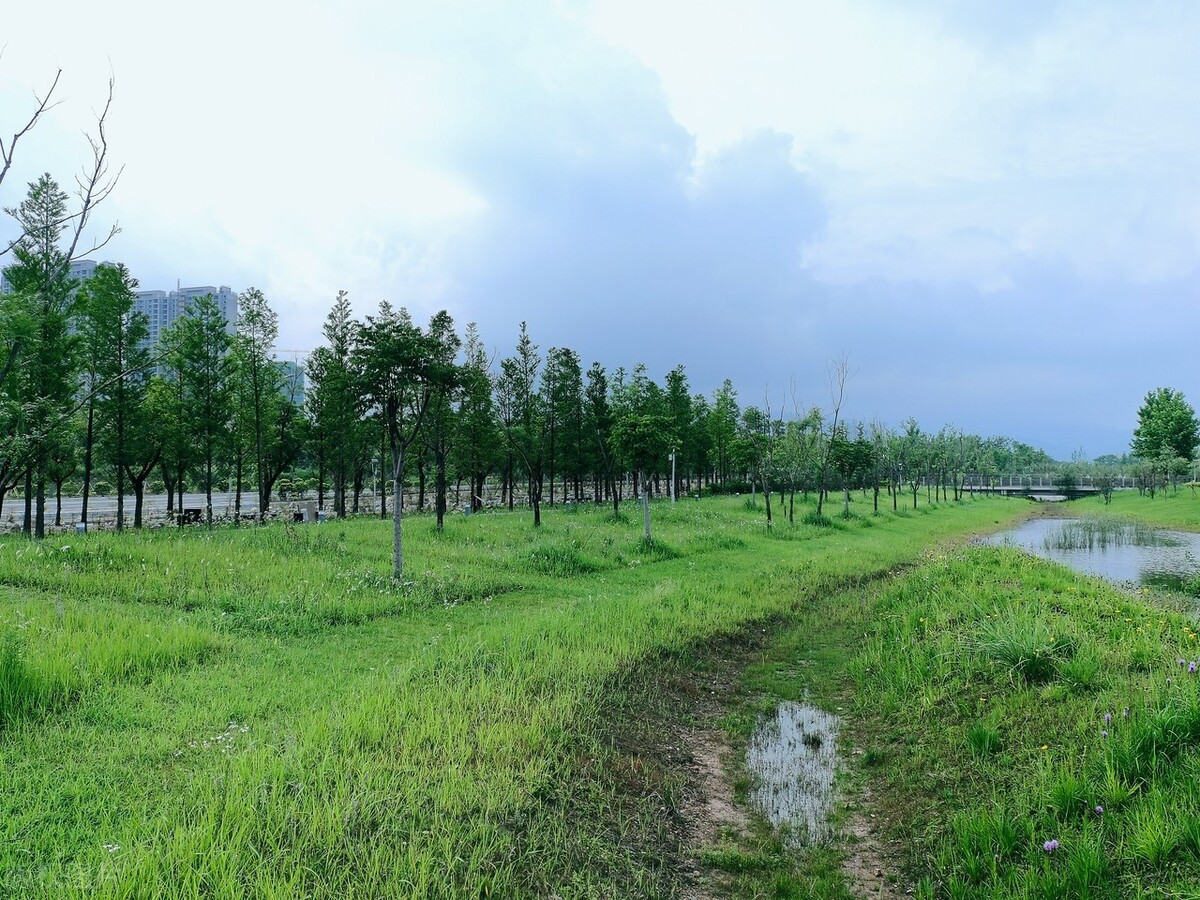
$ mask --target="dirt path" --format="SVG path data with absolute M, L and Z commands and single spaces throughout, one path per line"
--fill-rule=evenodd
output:
M 750 812 L 736 801 L 735 781 L 744 763 L 721 725 L 723 719 L 749 699 L 738 678 L 764 637 L 752 636 L 744 643 L 719 648 L 720 653 L 705 657 L 706 671 L 697 672 L 673 666 L 667 674 L 657 673 L 654 708 L 640 723 L 640 737 L 634 741 L 639 756 L 660 768 L 665 778 L 677 778 L 680 784 L 673 829 L 677 845 L 676 871 L 679 877 L 679 897 L 683 900 L 719 900 L 730 895 L 731 877 L 702 863 L 705 849 L 736 844 L 752 835 Z M 834 838 L 834 847 L 843 854 L 842 868 L 848 889 L 857 897 L 898 900 L 913 893 L 901 874 L 899 847 L 886 840 L 870 790 L 857 788 L 851 779 L 843 779 L 838 805 L 847 809 Z

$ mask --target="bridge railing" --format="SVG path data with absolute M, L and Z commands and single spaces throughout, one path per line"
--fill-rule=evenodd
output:
M 980 490 L 984 489 L 1013 490 L 1029 489 L 1034 490 L 1048 490 L 1060 486 L 1059 477 L 1051 473 L 1020 475 L 1005 475 L 985 476 L 975 473 L 965 475 L 965 488 Z M 1084 475 L 1075 477 L 1075 489 L 1093 491 L 1098 489 L 1093 476 Z M 1128 489 L 1137 487 L 1136 480 L 1131 476 L 1113 476 L 1113 488 L 1118 489 Z

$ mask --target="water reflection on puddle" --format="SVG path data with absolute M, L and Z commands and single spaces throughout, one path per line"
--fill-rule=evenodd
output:
M 1046 518 L 1030 520 L 1013 529 L 988 537 L 982 543 L 1016 547 L 1067 566 L 1077 571 L 1117 582 L 1128 582 L 1181 588 L 1184 581 L 1200 572 L 1200 535 L 1164 530 L 1138 529 L 1137 533 L 1123 534 L 1109 526 L 1110 538 L 1106 540 L 1092 540 L 1089 532 L 1095 525 L 1087 520 Z
M 757 780 L 750 793 L 750 800 L 774 826 L 784 831 L 786 842 L 793 847 L 824 842 L 831 836 L 828 818 L 834 799 L 833 784 L 837 766 L 836 744 L 839 726 L 839 718 L 808 704 L 784 701 L 771 716 L 763 716 L 751 736 L 747 752 L 747 767 Z

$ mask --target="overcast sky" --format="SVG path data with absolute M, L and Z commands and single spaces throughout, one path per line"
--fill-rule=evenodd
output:
M 124 232 L 98 256 L 125 262 L 147 290 L 202 284 L 261 287 L 280 316 L 280 350 L 311 350 L 337 290 L 347 289 L 359 316 L 385 298 L 423 319 L 446 307 L 461 325 L 474 320 L 497 353 L 510 353 L 523 318 L 542 349 L 565 345 L 611 368 L 645 362 L 655 378 L 682 362 L 695 390 L 708 392 L 731 377 L 743 404 L 782 403 L 828 404 L 824 375 L 830 358 L 845 352 L 854 370 L 845 407 L 851 419 L 917 420 L 1028 441 L 1059 457 L 1125 452 L 1145 392 L 1168 385 L 1200 403 L 1195 349 L 1200 225 L 1200 8 L 1193 2 L 758 0 L 572 0 L 469 2 L 220 0 L 184 5 L 116 0 L 100 5 L 48 0 L 6 8 L 0 28 L 0 131 L 10 134 L 61 66 L 60 103 L 21 147 L 0 203 L 19 203 L 26 183 L 45 169 L 67 184 L 88 154 L 82 133 L 115 75 L 110 150 L 125 172 L 97 221 L 118 220 Z

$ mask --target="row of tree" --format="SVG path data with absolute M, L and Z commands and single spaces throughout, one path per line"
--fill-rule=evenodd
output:
M 927 436 L 911 421 L 897 434 L 878 424 L 848 428 L 839 415 L 848 373 L 843 362 L 835 367 L 836 396 L 829 414 L 793 402 L 788 416 L 773 414 L 769 406 L 741 408 L 728 380 L 710 396 L 693 392 L 682 365 L 657 384 L 642 365 L 610 372 L 598 362 L 585 371 L 576 351 L 555 347 L 542 354 L 523 323 L 512 355 L 494 361 L 473 324 L 461 336 L 445 311 L 419 326 L 406 311 L 383 303 L 375 315 L 356 320 L 345 292 L 338 295 L 324 325 L 325 343 L 308 359 L 308 401 L 298 409 L 273 353 L 278 321 L 262 293 L 253 288 L 242 295 L 234 336 L 211 298 L 198 299 L 150 348 L 146 318 L 134 311 L 137 283 L 123 266 L 104 264 L 82 285 L 70 278 L 71 247 L 64 245 L 66 196 L 47 174 L 34 183 L 15 214 L 23 230 L 5 274 L 13 290 L 0 300 L 0 335 L 8 359 L 0 385 L 0 415 L 6 436 L 0 448 L 0 496 L 23 487 L 26 531 L 40 538 L 47 525 L 46 498 L 82 468 L 82 521 L 97 471 L 115 481 L 118 529 L 126 526 L 125 494 L 134 495 L 133 526 L 141 526 L 144 491 L 155 472 L 168 494 L 168 509 L 182 517 L 185 485 L 204 490 L 207 522 L 213 521 L 213 490 L 228 479 L 238 518 L 243 490 L 256 492 L 258 516 L 266 513 L 278 478 L 297 463 L 314 469 L 318 502 L 342 515 L 356 511 L 369 479 L 376 483 L 380 514 L 387 515 L 387 480 L 391 481 L 398 561 L 402 555 L 400 521 L 405 483 L 415 481 L 417 506 L 431 502 L 441 528 L 451 485 L 477 509 L 486 502 L 490 480 L 499 481 L 499 503 L 529 505 L 538 524 L 544 502 L 611 502 L 616 510 L 623 496 L 708 489 L 783 491 L 793 517 L 795 492 L 816 490 L 821 505 L 830 486 L 884 485 L 898 504 L 899 486 L 933 480 L 943 492 L 961 493 L 965 471 L 1001 470 L 1038 459 L 1032 448 L 1001 439 L 985 440 L 948 429 Z
M 61 501 L 62 484 L 82 466 L 82 521 L 86 522 L 94 474 L 104 469 L 116 484 L 117 529 L 125 527 L 125 495 L 134 494 L 133 525 L 141 526 L 145 485 L 155 470 L 160 473 L 173 507 L 189 479 L 207 493 L 207 521 L 212 522 L 212 492 L 221 476 L 234 480 L 238 507 L 244 486 L 258 491 L 260 510 L 265 510 L 275 482 L 300 451 L 300 411 L 288 401 L 283 374 L 273 357 L 278 320 L 259 290 L 242 293 L 236 337 L 211 297 L 198 300 L 164 333 L 158 347 L 149 347 L 147 316 L 134 310 L 137 283 L 123 265 L 103 264 L 82 284 L 70 277 L 71 248 L 64 243 L 67 196 L 47 174 L 31 185 L 26 200 L 13 212 L 23 232 L 4 273 L 11 289 L 0 298 L 0 340 L 6 364 L 0 375 L 0 497 L 22 485 L 25 499 L 24 530 L 40 538 L 45 534 L 47 490 L 53 488 Z

